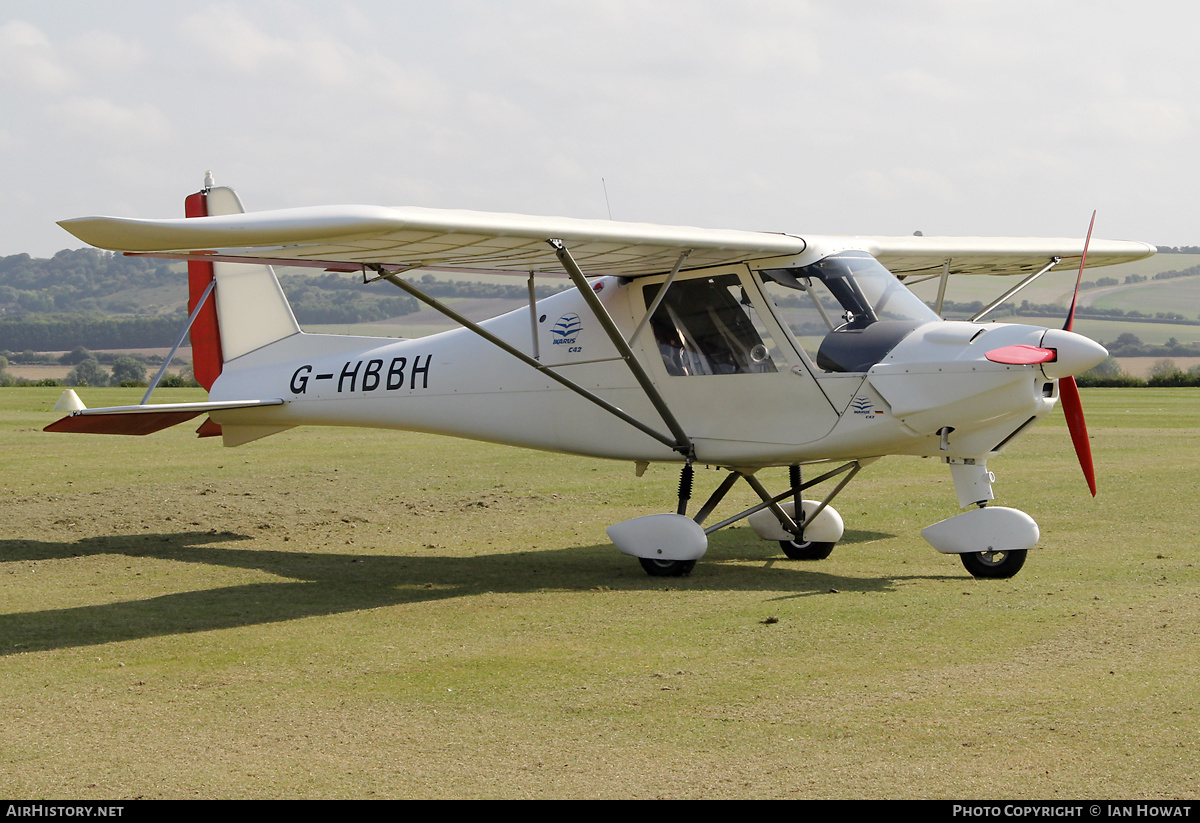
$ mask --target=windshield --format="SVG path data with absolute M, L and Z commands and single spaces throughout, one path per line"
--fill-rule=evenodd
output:
M 865 371 L 880 360 L 909 332 L 921 325 L 939 320 L 938 316 L 874 258 L 865 252 L 846 252 L 828 257 L 800 269 L 762 269 L 764 291 L 774 304 L 780 319 L 819 367 L 826 371 Z

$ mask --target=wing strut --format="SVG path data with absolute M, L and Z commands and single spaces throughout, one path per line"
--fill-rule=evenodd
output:
M 1028 276 L 1015 286 L 1007 291 L 969 319 L 969 322 L 977 322 L 994 309 L 1005 302 L 1060 262 L 1062 258 L 1058 256 L 1053 256 L 1047 265 L 1038 271 Z
M 691 252 L 687 250 L 681 254 L 672 270 L 657 293 L 629 340 L 629 346 L 633 345 L 651 318 L 657 310 L 664 297 L 677 276 L 684 262 Z
M 940 277 L 935 307 L 935 311 L 941 318 L 943 310 L 945 293 L 950 271 L 951 262 L 952 258 L 947 258 L 943 265 Z
M 557 373 L 553 369 L 509 344 L 400 277 L 377 264 L 365 264 L 364 268 L 373 270 L 379 279 L 386 280 L 422 302 L 526 364 L 536 369 L 565 387 L 667 446 L 686 455 L 691 451 L 690 441 L 681 442 L 656 430 L 600 397 L 567 378 Z M 585 281 L 582 291 L 587 295 L 594 296 Z
M 686 456 L 693 456 L 694 446 L 645 371 L 609 314 L 593 290 L 562 240 L 550 238 L 549 242 L 559 260 L 635 378 L 654 407 L 675 438 L 675 442 L 670 444 L 674 450 Z M 677 265 L 682 265 L 682 255 Z

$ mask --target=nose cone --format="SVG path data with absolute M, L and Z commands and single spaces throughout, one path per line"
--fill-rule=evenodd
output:
M 1084 336 L 1064 330 L 1050 329 L 1044 333 L 1041 344 L 1043 348 L 1056 350 L 1055 361 L 1043 363 L 1042 368 L 1047 377 L 1054 379 L 1070 376 L 1086 371 L 1101 363 L 1108 355 L 1108 351 L 1100 344 Z

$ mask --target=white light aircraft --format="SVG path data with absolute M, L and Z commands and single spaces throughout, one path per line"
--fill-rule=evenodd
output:
M 179 342 L 190 332 L 196 377 L 209 392 L 207 403 L 149 403 L 165 365 L 138 406 L 75 410 L 46 430 L 143 435 L 206 414 L 198 433 L 236 446 L 301 425 L 362 426 L 409 430 L 633 462 L 639 475 L 651 461 L 683 464 L 676 510 L 632 519 L 607 529 L 614 544 L 655 576 L 687 575 L 707 549 L 707 534 L 743 519 L 793 559 L 825 559 L 843 533 L 843 521 L 829 503 L 863 467 L 885 454 L 935 457 L 948 465 L 962 512 L 921 532 L 938 551 L 959 555 L 968 572 L 979 577 L 1010 577 L 1041 538 L 1034 519 L 1019 510 L 994 505 L 989 460 L 1061 400 L 1081 466 L 1095 495 L 1094 471 L 1074 375 L 1099 364 L 1108 352 L 1072 330 L 1074 299 L 1064 329 L 982 321 L 987 314 L 1045 272 L 1061 267 L 1081 270 L 1149 257 L 1156 248 L 1138 242 L 1079 239 L 807 236 L 451 210 L 343 206 L 246 213 L 232 189 L 214 186 L 210 174 L 180 219 L 77 218 L 60 224 L 83 241 L 111 251 L 188 260 L 191 316 Z M 418 339 L 391 339 L 303 333 L 270 265 L 360 272 L 365 282 L 385 280 L 449 317 L 459 328 Z M 477 324 L 427 294 L 408 275 L 447 271 L 500 271 L 528 277 L 529 306 Z M 1026 275 L 967 322 L 939 317 L 950 275 Z M 748 483 L 762 502 L 707 526 L 711 513 L 738 480 Z M 690 517 L 688 512 L 696 463 L 727 471 L 717 489 Z M 576 288 L 535 300 L 534 278 L 566 272 Z M 770 492 L 755 473 L 767 467 L 789 467 L 789 488 Z M 904 284 L 937 278 L 937 304 L 931 309 Z M 804 493 L 829 481 L 821 499 L 804 499 Z

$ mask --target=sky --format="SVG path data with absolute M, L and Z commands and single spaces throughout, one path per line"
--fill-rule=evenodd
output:
M 42 256 L 84 245 L 54 224 L 59 219 L 97 214 L 136 217 L 182 217 L 183 197 L 201 188 L 206 170 L 238 191 L 248 210 L 339 204 L 442 207 L 808 234 L 1082 236 L 1095 209 L 1097 237 L 1200 246 L 1194 194 L 1200 189 L 1200 4 L 1179 1 L 801 0 L 558 0 L 262 0 L 165 2 L 134 0 L 5 0 L 0 5 L 0 253 Z

